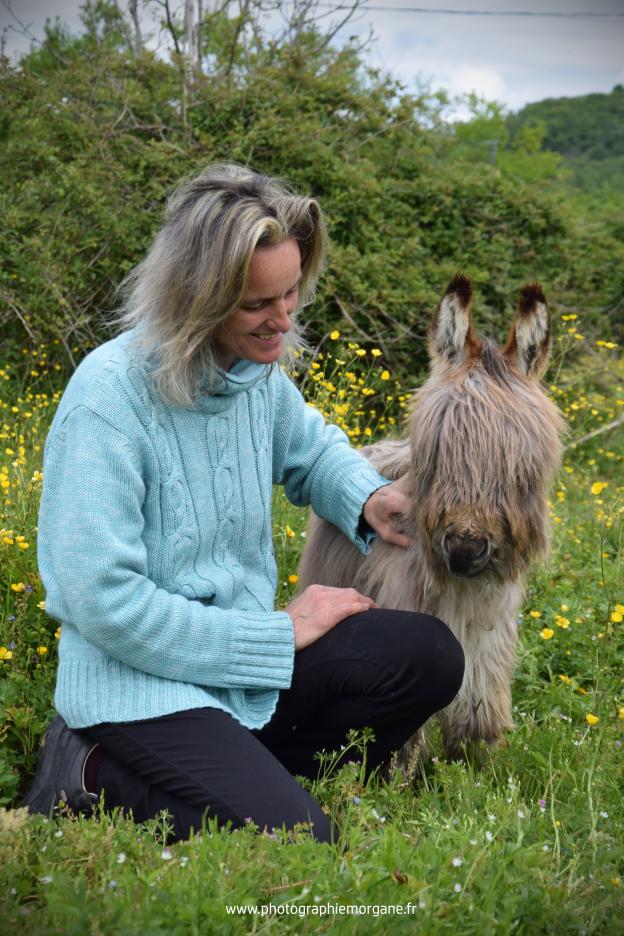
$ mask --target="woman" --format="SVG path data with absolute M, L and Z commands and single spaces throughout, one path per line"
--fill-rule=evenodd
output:
M 364 553 L 377 535 L 406 548 L 410 541 L 392 525 L 407 503 L 399 482 L 388 483 L 352 448 L 338 427 L 325 425 L 278 365 L 299 346 L 297 312 L 311 297 L 325 257 L 325 227 L 317 201 L 294 194 L 279 182 L 234 165 L 215 166 L 180 187 L 169 202 L 166 219 L 146 257 L 126 281 L 121 334 L 86 356 L 69 382 L 46 442 L 39 526 L 39 562 L 48 613 L 62 623 L 55 705 L 59 714 L 46 732 L 35 781 L 25 801 L 31 810 L 47 813 L 63 798 L 72 810 L 88 811 L 102 792 L 107 807 L 122 806 L 140 822 L 167 809 L 173 818 L 173 840 L 200 829 L 204 814 L 239 825 L 252 819 L 262 830 L 308 822 L 317 840 L 331 841 L 330 821 L 293 776 L 315 777 L 318 749 L 339 749 L 349 729 L 372 726 L 378 737 L 367 749 L 368 772 L 384 762 L 432 713 L 446 705 L 458 691 L 463 675 L 463 651 L 444 624 L 430 617 L 380 609 L 355 590 L 312 586 L 282 610 L 274 610 L 277 571 L 272 550 L 271 485 L 281 483 L 293 504 L 307 505 L 339 526 Z

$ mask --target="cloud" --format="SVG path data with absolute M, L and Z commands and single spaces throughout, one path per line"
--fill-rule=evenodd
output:
M 497 71 L 489 67 L 481 66 L 463 65 L 450 74 L 450 91 L 460 94 L 474 92 L 491 100 L 504 101 L 507 97 L 507 85 L 502 75 Z

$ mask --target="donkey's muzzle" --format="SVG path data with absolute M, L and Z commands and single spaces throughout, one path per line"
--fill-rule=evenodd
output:
M 479 574 L 485 567 L 489 561 L 490 555 L 490 541 L 484 537 L 474 537 L 447 531 L 442 539 L 442 546 L 449 570 L 452 574 L 460 576 L 473 576 Z

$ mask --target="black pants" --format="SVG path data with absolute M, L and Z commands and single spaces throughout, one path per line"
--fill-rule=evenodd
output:
M 371 726 L 376 736 L 366 749 L 367 774 L 386 761 L 433 713 L 446 706 L 457 694 L 463 678 L 464 660 L 462 648 L 443 622 L 427 615 L 376 609 L 347 618 L 312 645 L 296 653 L 291 688 L 281 691 L 274 715 L 264 728 L 250 732 L 224 711 L 213 708 L 194 709 L 139 722 L 97 724 L 86 731 L 107 753 L 98 770 L 98 783 L 107 807 L 131 808 L 136 821 L 145 821 L 167 808 L 173 818 L 173 840 L 187 838 L 191 829 L 201 830 L 203 813 L 238 827 L 251 819 L 260 829 L 291 828 L 298 822 L 309 822 L 318 841 L 332 841 L 330 822 L 312 796 L 293 778 L 295 774 L 315 779 L 320 764 L 314 756 L 318 750 L 339 750 L 349 729 Z M 353 750 L 346 750 L 342 760 L 358 760 Z

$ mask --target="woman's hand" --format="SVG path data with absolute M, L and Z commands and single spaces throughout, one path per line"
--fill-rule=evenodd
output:
M 331 629 L 341 620 L 355 614 L 377 607 L 374 601 L 351 588 L 340 588 L 317 585 L 311 585 L 285 608 L 293 621 L 295 636 L 295 650 L 300 650 L 312 644 Z
M 371 494 L 364 506 L 363 515 L 367 523 L 387 542 L 407 548 L 412 544 L 411 538 L 404 534 L 402 530 L 404 519 L 410 508 L 409 487 L 406 474 L 402 478 L 380 488 Z

